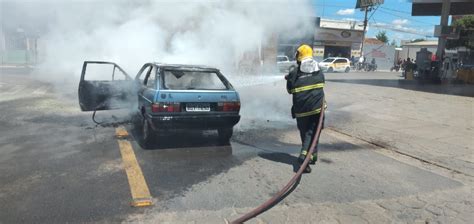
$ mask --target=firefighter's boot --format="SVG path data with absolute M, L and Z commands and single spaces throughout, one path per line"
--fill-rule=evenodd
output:
M 306 168 L 304 169 L 303 173 L 311 173 L 312 169 L 311 170 L 310 164 L 307 164 Z
M 315 153 L 313 153 L 311 159 L 309 163 L 313 165 L 316 164 L 317 158 L 317 152 Z
M 298 157 L 298 161 L 300 164 L 304 162 L 305 159 L 308 152 L 304 150 L 300 153 L 300 156 Z M 317 153 L 313 153 L 311 156 L 309 163 L 310 164 L 315 164 L 317 160 Z

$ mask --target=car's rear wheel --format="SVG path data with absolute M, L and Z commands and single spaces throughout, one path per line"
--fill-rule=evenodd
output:
M 333 72 L 333 68 L 331 67 L 330 66 L 327 70 L 327 72 Z
M 229 144 L 231 138 L 233 134 L 233 128 L 226 128 L 222 129 L 218 129 L 218 140 L 220 144 Z
M 348 67 L 346 67 L 345 71 L 347 74 L 350 70 L 350 68 Z
M 150 125 L 146 119 L 144 117 L 141 126 L 141 138 L 143 146 L 146 149 L 150 148 L 151 143 L 155 134 L 150 126 Z

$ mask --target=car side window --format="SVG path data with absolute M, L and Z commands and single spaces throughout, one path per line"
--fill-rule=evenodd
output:
M 338 59 L 334 62 L 337 63 L 345 63 L 347 62 L 343 59 Z
M 125 80 L 129 79 L 127 75 L 120 69 L 118 68 L 120 67 L 114 66 L 113 72 L 112 75 L 112 80 Z
M 144 81 L 144 85 L 145 85 L 149 88 L 155 88 L 156 80 L 156 68 L 155 66 L 151 66 L 151 70 L 150 68 L 149 70 L 146 77 Z
M 150 70 L 151 65 L 146 65 L 144 66 L 143 66 L 141 70 L 139 72 L 139 74 L 138 74 L 136 79 L 140 81 L 140 84 L 143 84 L 144 83 L 144 79 L 145 79 Z

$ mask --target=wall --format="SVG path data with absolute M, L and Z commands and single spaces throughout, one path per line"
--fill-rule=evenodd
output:
M 370 63 L 373 57 L 374 58 L 375 58 L 377 66 L 378 66 L 378 70 L 388 70 L 392 67 L 394 63 L 395 53 L 395 48 L 394 46 L 386 45 L 381 45 L 367 44 L 367 42 L 364 46 L 364 54 L 366 58 L 366 62 Z

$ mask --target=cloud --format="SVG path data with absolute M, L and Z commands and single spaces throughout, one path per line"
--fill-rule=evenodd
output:
M 344 18 L 341 20 L 350 21 L 356 21 L 356 19 L 354 18 Z
M 423 36 L 431 36 L 433 31 L 429 29 L 422 29 L 404 26 L 402 25 L 397 25 L 382 23 L 370 23 L 370 26 L 381 29 L 391 30 L 397 32 L 408 34 L 411 34 Z
M 392 24 L 397 25 L 401 25 L 399 26 L 404 25 L 405 25 L 409 23 L 409 20 L 405 19 L 396 19 L 392 21 Z
M 338 10 L 336 14 L 341 15 L 353 15 L 355 11 L 355 9 L 340 9 L 342 10 Z

